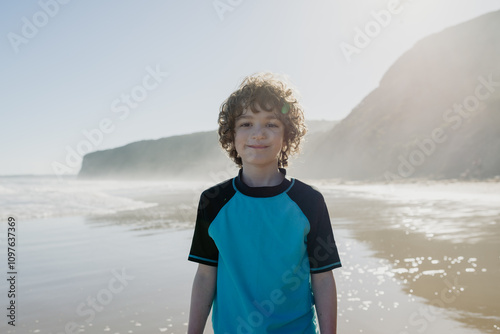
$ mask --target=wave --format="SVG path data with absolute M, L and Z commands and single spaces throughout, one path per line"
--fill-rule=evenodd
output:
M 113 214 L 120 211 L 133 210 L 157 206 L 157 203 L 150 203 L 133 199 L 130 197 L 155 191 L 163 184 L 142 182 L 104 181 L 95 181 L 79 180 L 75 178 L 66 178 L 61 181 L 55 177 L 47 176 L 18 176 L 14 177 L 0 177 L 0 217 L 16 216 L 20 219 L 30 219 L 67 216 Z

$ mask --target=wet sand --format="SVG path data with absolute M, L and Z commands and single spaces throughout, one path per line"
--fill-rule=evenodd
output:
M 81 217 L 29 221 L 19 220 L 19 254 L 18 309 L 17 326 L 13 328 L 2 325 L 2 333 L 162 333 L 185 332 L 191 279 L 196 267 L 187 264 L 186 257 L 191 236 L 191 230 L 174 231 L 168 230 L 156 231 L 154 235 L 135 231 L 119 226 L 89 224 L 88 219 Z
M 191 283 L 197 265 L 186 260 L 189 249 L 196 206 L 199 193 L 197 189 L 138 196 L 139 200 L 158 203 L 156 207 L 108 215 L 30 220 L 25 222 L 19 214 L 19 252 L 18 310 L 17 327 L 0 325 L 1 331 L 9 333 L 186 333 Z M 369 192 L 361 194 L 352 188 L 320 185 L 327 201 L 344 268 L 335 269 L 339 300 L 339 333 L 498 333 L 500 306 L 497 286 L 500 276 L 500 257 L 499 218 L 494 211 L 478 206 L 467 216 L 456 217 L 448 223 L 457 228 L 457 239 L 447 230 L 441 233 L 437 228 L 433 234 L 418 229 L 436 216 L 456 212 L 454 201 L 448 203 L 433 199 L 432 207 L 440 208 L 434 211 L 416 210 L 428 207 L 428 202 L 395 201 Z M 464 223 L 472 238 L 464 238 Z M 208 325 L 205 333 L 213 333 Z M 480 226 L 467 226 L 472 222 Z
M 452 319 L 460 323 L 462 327 L 484 333 L 500 333 L 500 292 L 497 287 L 500 277 L 500 183 L 463 184 L 430 183 L 426 184 L 406 184 L 393 186 L 327 187 L 324 191 L 334 215 L 333 225 L 347 228 L 356 240 L 365 244 L 375 257 L 387 263 L 398 284 L 411 301 L 418 300 L 435 312 L 420 311 L 420 306 L 414 308 L 420 316 L 408 317 L 408 332 L 439 332 L 432 329 L 432 324 L 443 319 Z M 409 190 L 417 193 L 407 197 Z M 456 329 L 454 333 L 462 332 Z

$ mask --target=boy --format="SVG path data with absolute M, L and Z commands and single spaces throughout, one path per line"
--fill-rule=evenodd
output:
M 188 260 L 199 263 L 192 290 L 188 334 L 202 334 L 212 305 L 214 334 L 281 333 L 317 333 L 319 328 L 323 334 L 336 333 L 337 302 L 335 281 L 331 270 L 341 266 L 326 206 L 322 195 L 315 189 L 295 179 L 287 179 L 285 169 L 289 155 L 298 152 L 300 142 L 306 132 L 302 108 L 296 99 L 294 91 L 272 74 L 266 73 L 247 77 L 222 105 L 219 114 L 219 142 L 240 168 L 238 176 L 204 191 L 200 198 L 194 235 Z

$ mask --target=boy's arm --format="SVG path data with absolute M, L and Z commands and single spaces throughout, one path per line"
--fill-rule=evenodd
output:
M 336 285 L 332 271 L 315 274 L 311 274 L 311 279 L 317 314 L 321 333 L 324 334 L 337 334 L 337 300 Z
M 217 271 L 217 267 L 199 264 L 193 283 L 192 290 L 190 310 L 188 330 L 188 334 L 202 334 L 211 308 L 214 296 L 216 285 Z

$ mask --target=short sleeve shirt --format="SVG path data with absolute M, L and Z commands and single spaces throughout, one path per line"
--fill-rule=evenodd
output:
M 313 306 L 314 302 L 310 282 L 310 274 L 321 273 L 341 266 L 328 212 L 324 199 L 320 192 L 299 180 L 285 178 L 280 185 L 268 187 L 249 187 L 242 180 L 242 169 L 238 176 L 205 190 L 200 197 L 194 234 L 188 260 L 217 267 L 217 283 L 212 312 L 212 321 L 215 333 L 316 333 L 318 329 Z M 285 169 L 279 169 L 285 174 Z

